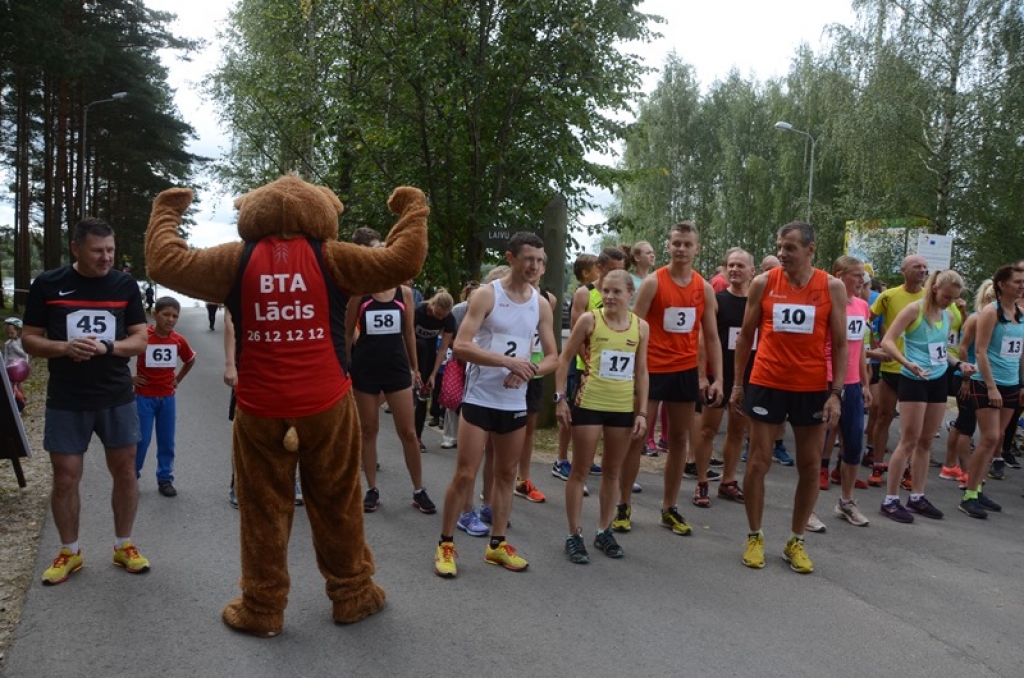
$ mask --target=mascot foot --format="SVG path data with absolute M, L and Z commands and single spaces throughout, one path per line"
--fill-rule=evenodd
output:
M 382 609 L 385 603 L 385 591 L 370 580 L 367 585 L 358 591 L 345 596 L 344 600 L 337 600 L 333 602 L 333 620 L 339 624 L 349 624 L 358 622 Z
M 237 631 L 263 638 L 269 638 L 279 635 L 283 628 L 283 612 L 264 614 L 254 612 L 246 607 L 240 596 L 229 603 L 222 611 L 222 619 L 226 625 Z

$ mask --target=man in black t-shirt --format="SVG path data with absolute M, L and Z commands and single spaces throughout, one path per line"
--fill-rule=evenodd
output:
M 52 513 L 63 547 L 43 576 L 43 584 L 59 584 L 84 565 L 78 542 L 80 501 L 79 490 L 85 453 L 94 432 L 104 444 L 107 465 L 113 478 L 112 500 L 115 534 L 113 562 L 131 573 L 148 572 L 149 563 L 130 541 L 138 503 L 135 457 L 140 432 L 128 359 L 147 350 L 146 318 L 139 287 L 129 275 L 113 269 L 115 248 L 114 231 L 100 219 L 85 219 L 76 226 L 71 247 L 76 263 L 40 274 L 31 285 L 24 318 L 23 345 L 28 354 L 48 359 L 49 377 L 47 389 L 44 444 L 53 465 Z

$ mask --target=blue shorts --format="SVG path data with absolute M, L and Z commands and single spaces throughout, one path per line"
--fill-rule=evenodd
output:
M 141 432 L 135 400 L 120 406 L 99 410 L 76 411 L 47 408 L 45 413 L 44 436 L 43 446 L 46 451 L 52 454 L 80 455 L 86 453 L 93 434 L 98 436 L 105 448 L 119 448 L 137 445 L 140 440 Z
M 856 465 L 860 463 L 864 439 L 864 401 L 862 384 L 858 383 L 844 385 L 839 424 L 839 432 L 843 445 L 842 461 L 847 464 Z

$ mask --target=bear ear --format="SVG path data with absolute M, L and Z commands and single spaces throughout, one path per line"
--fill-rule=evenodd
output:
M 336 208 L 338 216 L 339 215 L 343 214 L 345 209 L 343 204 L 333 191 L 323 186 L 315 186 L 315 188 L 323 193 L 328 199 L 333 207 Z

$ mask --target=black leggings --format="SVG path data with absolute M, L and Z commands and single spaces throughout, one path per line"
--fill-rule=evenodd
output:
M 1018 422 L 1024 410 L 1024 405 L 1017 407 L 1006 429 L 1004 435 L 1002 450 L 1009 450 L 1013 447 L 1014 440 L 1018 427 Z

